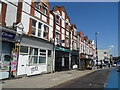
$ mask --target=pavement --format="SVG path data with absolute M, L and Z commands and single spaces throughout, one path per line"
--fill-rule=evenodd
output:
M 69 71 L 54 72 L 56 73 L 46 74 L 40 75 L 29 77 L 25 77 L 17 79 L 7 80 L 5 80 L 1 81 L 2 87 L 3 88 L 49 88 L 57 85 L 68 81 L 74 79 L 85 75 L 91 73 L 95 71 L 98 71 L 96 70 L 83 70 L 85 71 L 77 70 L 67 70 Z

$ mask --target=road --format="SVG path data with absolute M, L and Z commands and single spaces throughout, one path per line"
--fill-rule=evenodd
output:
M 58 90 L 58 89 L 67 88 L 96 88 L 96 90 L 99 88 L 104 89 L 105 86 L 109 76 L 110 70 L 105 69 L 103 70 L 99 70 L 94 72 L 81 77 L 74 79 L 64 83 L 60 84 L 56 86 L 52 87 L 52 88 L 56 89 L 55 88 Z
M 109 78 L 105 87 L 106 88 L 111 88 L 115 89 L 120 90 L 120 72 L 116 72 L 118 71 L 118 68 L 111 68 L 113 69 L 108 69 L 111 71 L 109 77 Z

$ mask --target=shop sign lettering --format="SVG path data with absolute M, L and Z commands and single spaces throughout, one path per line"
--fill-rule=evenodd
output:
M 8 32 L 2 31 L 1 35 L 2 33 L 2 37 L 4 37 L 14 39 L 15 38 L 15 34 Z
M 33 67 L 31 69 L 31 73 L 35 72 L 33 71 L 38 71 L 38 66 Z
M 61 47 L 55 46 L 55 49 L 58 50 L 67 52 L 71 52 L 69 51 L 71 50 L 67 49 Z

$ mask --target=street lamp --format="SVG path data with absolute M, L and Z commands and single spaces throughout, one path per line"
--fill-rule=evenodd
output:
M 99 32 L 95 32 L 95 36 L 96 44 L 96 55 L 97 67 L 98 69 L 98 55 L 97 44 L 97 34 L 99 34 Z

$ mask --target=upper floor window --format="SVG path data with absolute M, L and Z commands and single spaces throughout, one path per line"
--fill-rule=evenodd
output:
M 69 47 L 69 38 L 66 37 L 66 46 Z
M 46 38 L 48 31 L 49 27 L 45 25 L 44 26 L 43 38 Z
M 47 13 L 47 4 L 46 6 L 43 2 L 42 7 L 42 13 L 46 15 Z
M 59 43 L 60 34 L 57 32 L 56 33 L 56 42 Z
M 66 27 L 68 30 L 68 23 L 66 23 Z
M 34 1 L 35 7 L 38 11 L 39 9 L 40 11 L 40 1 L 36 1 L 35 3 Z
M 41 31 L 42 23 L 39 22 L 38 25 L 38 37 L 41 37 Z
M 74 31 L 74 35 L 76 36 L 77 35 L 77 31 L 75 29 Z
M 37 21 L 33 19 L 32 20 L 32 35 L 36 35 L 36 25 Z
M 60 18 L 57 14 L 56 19 L 56 23 L 59 24 L 60 24 Z
M 104 54 L 107 54 L 107 52 L 104 52 Z

